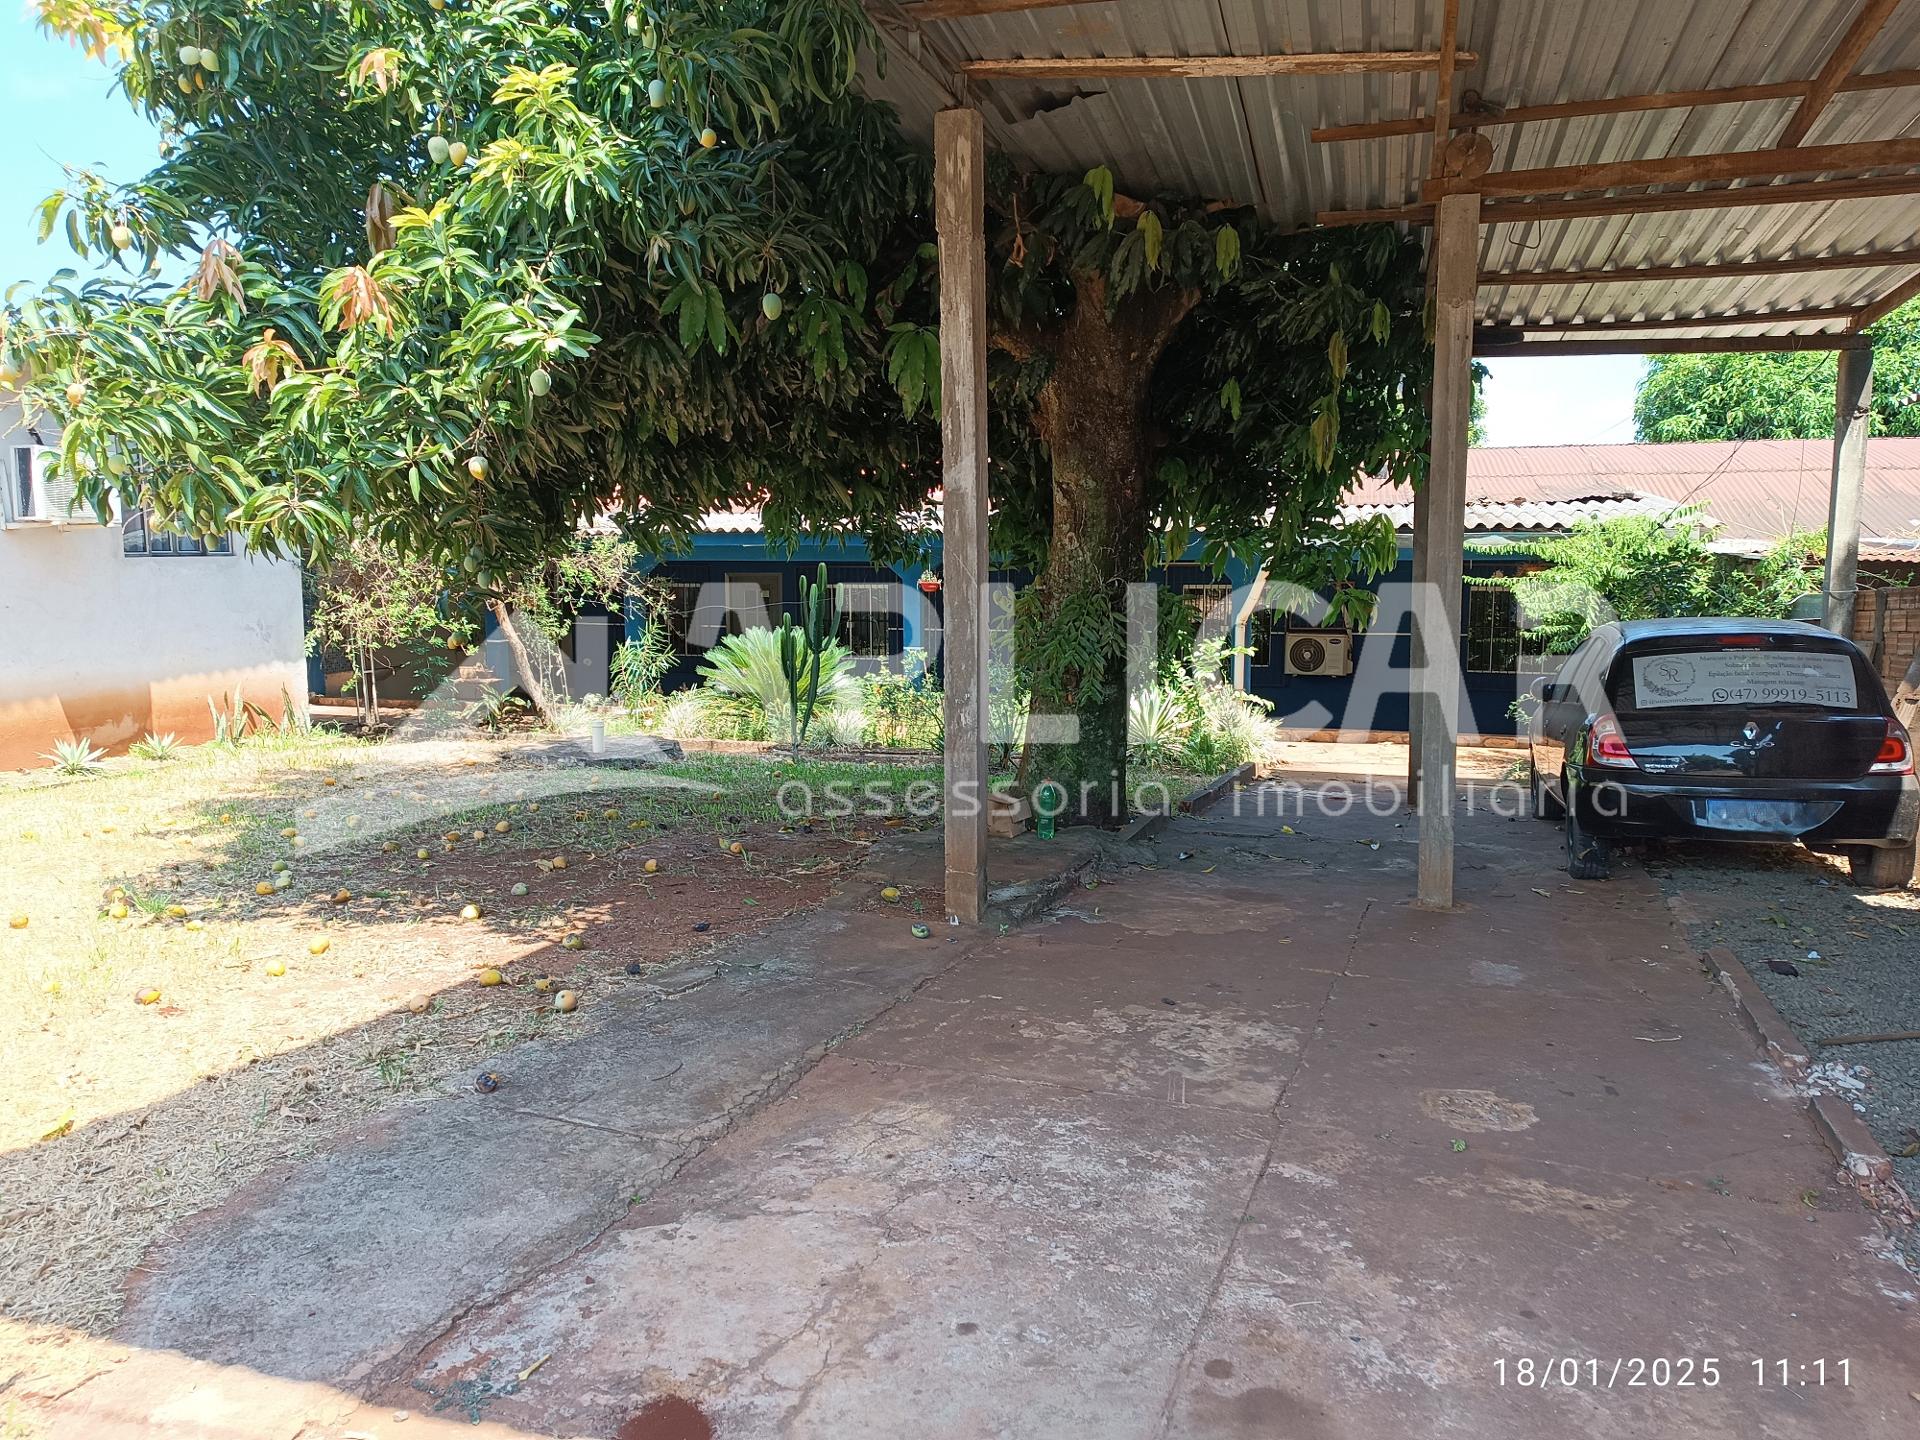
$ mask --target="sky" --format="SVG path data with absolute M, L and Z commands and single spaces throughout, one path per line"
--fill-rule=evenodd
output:
M 124 178 L 143 173 L 157 158 L 156 131 L 110 89 L 109 71 L 66 44 L 40 34 L 23 0 L 0 0 L 0 135 L 8 136 L 8 150 L 0 166 L 0 290 L 22 278 L 42 283 L 57 270 L 78 263 L 59 232 L 43 246 L 35 242 L 35 206 L 64 182 L 64 163 L 102 167 L 108 176 Z M 1633 440 L 1632 408 L 1636 382 L 1644 361 L 1632 356 L 1494 360 L 1488 363 L 1486 437 L 1491 445 L 1537 445 L 1624 442 Z
M 45 196 L 65 183 L 64 163 L 101 168 L 111 177 L 128 178 L 141 174 L 158 160 L 156 130 L 117 94 L 110 94 L 111 72 L 63 41 L 51 40 L 39 31 L 23 0 L 0 0 L 0 136 L 6 136 L 6 152 L 0 159 L 0 290 L 22 279 L 44 282 L 57 270 L 81 264 L 59 232 L 44 245 L 36 243 L 36 207 Z

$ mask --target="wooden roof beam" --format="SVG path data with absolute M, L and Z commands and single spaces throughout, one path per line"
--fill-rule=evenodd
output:
M 1491 171 L 1476 177 L 1442 177 L 1425 183 L 1421 198 L 1431 200 L 1460 189 L 1472 189 L 1489 199 L 1565 194 L 1674 183 L 1748 180 L 1764 181 L 1790 175 L 1920 166 L 1920 137 L 1808 147 L 1641 159 L 1506 171 Z
M 1809 90 L 1775 143 L 1780 149 L 1799 146 L 1844 81 L 1856 68 L 1868 48 L 1901 0 L 1866 0 L 1853 21 L 1810 85 Z
M 1090 3 L 1094 0 L 910 0 L 901 7 L 909 16 L 918 21 L 962 19 Z
M 1518 223 L 1644 213 L 1660 213 L 1818 203 L 1920 194 L 1920 175 L 1891 176 L 1799 182 L 1760 186 L 1561 198 L 1528 198 L 1489 201 L 1481 207 L 1481 224 Z M 1385 223 L 1429 224 L 1433 209 L 1431 204 L 1415 204 L 1374 209 L 1319 212 L 1315 223 L 1326 226 Z
M 1153 78 L 1162 77 L 1196 79 L 1299 75 L 1325 76 L 1364 73 L 1404 73 L 1439 69 L 1443 58 L 1439 51 L 1374 51 L 1212 56 L 1140 56 L 980 59 L 963 61 L 959 68 L 967 78 L 1004 80 Z M 1456 62 L 1469 65 L 1479 58 L 1473 52 L 1458 52 Z
M 1858 310 L 1852 318 L 1849 329 L 1857 333 L 1865 330 L 1908 302 L 1920 296 L 1920 274 L 1916 274 L 1895 288 L 1879 300 Z
M 1656 318 L 1598 321 L 1520 322 L 1501 327 L 1503 333 L 1519 336 L 1542 334 L 1592 335 L 1602 332 L 1613 334 L 1700 329 L 1758 325 L 1805 324 L 1825 324 L 1837 321 L 1852 322 L 1858 312 L 1854 306 L 1811 308 L 1793 311 L 1696 316 L 1665 319 Z
M 1659 282 L 1670 283 L 1706 279 L 1920 266 L 1920 250 L 1871 251 L 1859 254 L 1768 258 L 1739 261 L 1632 268 L 1628 267 L 1531 271 L 1482 271 L 1478 282 L 1484 286 L 1539 287 Z
M 1812 81 L 1790 81 L 1653 93 L 1523 106 L 1458 109 L 1450 118 L 1453 130 L 1478 129 L 1589 116 L 1804 98 L 1812 90 Z M 1310 132 L 1312 141 L 1324 143 L 1420 135 L 1437 127 L 1434 116 L 1410 116 L 1389 120 L 1316 128 Z M 1840 93 L 1920 87 L 1920 69 L 1902 69 L 1846 77 L 1837 88 Z
M 1863 337 L 1845 332 L 1766 336 L 1585 338 L 1535 341 L 1513 340 L 1502 342 L 1499 337 L 1507 333 L 1503 327 L 1485 327 L 1475 335 L 1475 355 L 1481 358 L 1510 358 L 1519 355 L 1553 357 L 1660 354 L 1780 352 L 1857 349 L 1866 346 Z

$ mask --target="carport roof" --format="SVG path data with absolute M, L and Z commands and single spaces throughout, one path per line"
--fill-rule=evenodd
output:
M 1424 225 L 1442 168 L 1435 165 L 1435 93 L 1450 87 L 1450 134 L 1477 133 L 1491 141 L 1491 172 L 1457 182 L 1483 191 L 1478 307 L 1482 347 L 1697 348 L 1703 340 L 1769 347 L 1834 343 L 1919 287 L 1920 26 L 1892 0 L 1279 0 L 890 0 L 870 6 L 888 39 L 886 73 L 869 77 L 870 92 L 897 105 L 910 132 L 929 135 L 933 113 L 963 98 L 983 109 L 992 142 L 1022 164 L 1069 173 L 1105 163 L 1135 193 L 1174 190 L 1251 204 L 1290 227 L 1371 217 Z M 1649 172 L 1659 186 L 1558 168 L 1737 154 L 1726 166 L 1769 172 L 1738 181 Z M 1278 68 L 1294 63 L 1349 70 L 1363 58 L 1378 68 L 1350 73 L 1176 74 L 1173 70 Z M 1443 79 L 1447 14 L 1458 9 L 1458 75 Z M 1115 57 L 1144 62 L 1149 75 L 1105 73 Z M 1877 148 L 1807 157 L 1807 149 L 1871 143 Z M 1768 193 L 1751 205 L 1727 199 L 1734 189 Z M 1046 74 L 1004 72 L 1050 61 Z

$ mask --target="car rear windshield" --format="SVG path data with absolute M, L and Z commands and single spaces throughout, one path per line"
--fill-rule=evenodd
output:
M 1876 680 L 1852 649 L 1812 637 L 1759 634 L 1731 636 L 1677 636 L 1626 646 L 1613 664 L 1608 691 L 1613 708 L 1620 712 L 1727 706 L 1748 707 L 1804 707 L 1840 711 L 1880 711 L 1884 703 Z

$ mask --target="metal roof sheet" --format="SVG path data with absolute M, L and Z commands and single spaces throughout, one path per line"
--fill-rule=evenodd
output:
M 989 81 L 978 88 L 993 143 L 1028 165 L 1069 172 L 1105 163 L 1136 193 L 1167 189 L 1257 204 L 1274 221 L 1303 227 L 1322 209 L 1372 209 L 1414 201 L 1429 167 L 1431 135 L 1313 144 L 1311 128 L 1418 114 L 1433 102 L 1431 73 L 1187 80 Z M 1455 83 L 1507 106 L 1812 78 L 1854 15 L 1857 0 L 1463 0 L 1460 44 L 1481 56 Z M 1440 5 L 1421 0 L 1097 0 L 1086 4 L 923 23 L 927 35 L 951 51 L 978 58 L 1420 49 L 1437 47 Z M 1920 196 L 1486 225 L 1480 234 L 1483 269 L 1672 265 L 1800 255 L 1852 254 L 1911 242 L 1920 223 Z M 1868 270 L 1558 287 L 1483 285 L 1478 300 L 1482 321 L 1512 324 L 1795 312 L 1865 304 L 1888 292 L 1910 271 Z M 1491 126 L 1497 170 L 1768 148 L 1797 104 L 1782 100 Z M 1920 88 L 1841 93 L 1807 137 L 1810 144 L 1888 139 L 1920 133 Z M 950 102 L 894 33 L 885 75 L 869 77 L 870 92 L 899 106 L 909 132 L 929 136 L 932 113 Z M 1860 72 L 1920 66 L 1920 25 L 1898 15 L 1867 51 Z M 1842 329 L 1841 324 L 1782 321 L 1686 333 L 1748 335 Z
M 1669 503 L 1701 506 L 1729 539 L 1775 540 L 1793 532 L 1825 529 L 1833 456 L 1831 439 L 1474 448 L 1469 454 L 1467 494 L 1480 502 L 1553 503 L 1594 495 L 1637 493 L 1666 497 Z M 1861 507 L 1862 533 L 1882 541 L 1920 536 L 1920 438 L 1874 437 L 1868 444 Z M 1349 504 L 1393 503 L 1405 500 L 1406 492 L 1371 478 L 1358 481 L 1346 492 Z

